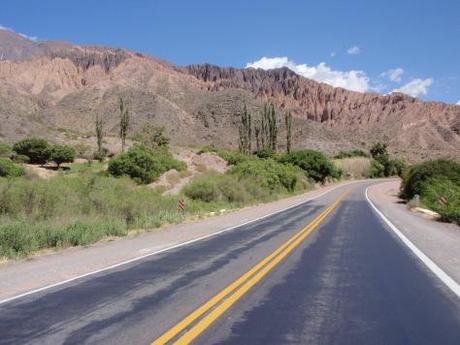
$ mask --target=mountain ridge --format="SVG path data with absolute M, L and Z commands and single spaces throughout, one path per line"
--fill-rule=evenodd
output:
M 104 116 L 109 134 L 117 132 L 117 101 L 119 96 L 125 97 L 133 110 L 133 134 L 146 122 L 165 125 L 174 143 L 182 145 L 202 145 L 208 143 L 229 147 L 237 147 L 238 116 L 245 102 L 254 113 L 267 101 L 274 101 L 281 112 L 291 110 L 295 117 L 294 147 L 309 147 L 321 149 L 331 153 L 343 148 L 364 147 L 378 140 L 388 142 L 392 151 L 413 160 L 431 157 L 460 157 L 460 107 L 439 102 L 427 102 L 399 93 L 384 95 L 354 92 L 307 79 L 286 68 L 269 70 L 222 67 L 209 64 L 177 66 L 168 62 L 124 49 L 93 46 L 80 46 L 59 42 L 33 42 L 8 31 L 0 30 L 0 78 L 2 82 L 0 86 L 0 136 L 10 142 L 26 135 L 46 134 L 49 138 L 57 135 L 59 140 L 66 140 L 62 133 L 69 132 L 68 136 L 78 137 L 93 130 L 95 114 Z

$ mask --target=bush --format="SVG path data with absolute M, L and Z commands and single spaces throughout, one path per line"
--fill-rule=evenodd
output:
M 25 164 L 29 163 L 30 161 L 29 157 L 24 155 L 21 155 L 14 153 L 11 156 L 11 160 L 16 163 Z
M 258 158 L 250 155 L 249 155 L 236 151 L 219 150 L 218 152 L 217 152 L 220 157 L 226 161 L 227 161 L 228 165 L 236 165 L 240 163 L 244 162 L 248 160 L 253 160 Z
M 345 151 L 341 151 L 333 157 L 335 158 L 333 159 L 340 159 L 358 157 L 369 157 L 369 154 L 359 149 L 352 149 L 354 150 Z
M 441 215 L 441 220 L 446 221 L 460 223 L 460 164 L 450 160 L 439 159 L 425 162 L 411 167 L 403 176 L 401 187 L 401 196 L 407 200 L 413 199 L 415 195 L 420 195 L 420 204 L 437 212 Z
M 373 159 L 379 163 L 383 167 L 383 171 L 381 175 L 372 177 L 384 177 L 397 176 L 395 175 L 401 176 L 406 172 L 406 166 L 403 160 L 391 160 L 389 154 L 387 150 L 387 145 L 382 143 L 376 143 L 370 150 L 371 155 Z M 380 174 L 379 168 L 381 167 L 376 165 L 373 173 L 377 174 L 378 173 Z
M 60 175 L 48 180 L 31 180 L 23 178 L 11 179 L 0 179 L 0 256 L 12 257 L 26 255 L 31 252 L 44 248 L 74 245 L 86 245 L 107 236 L 119 236 L 126 235 L 129 228 L 147 228 L 160 226 L 166 222 L 171 223 L 180 221 L 184 216 L 176 212 L 177 198 L 163 197 L 150 188 L 137 186 L 130 178 L 116 178 L 94 175 L 77 176 L 73 175 Z
M 171 169 L 175 169 L 181 171 L 186 169 L 186 163 L 175 160 L 169 152 L 164 149 L 152 150 L 142 145 L 134 145 L 125 153 L 120 154 L 113 158 L 109 163 L 108 170 L 111 175 L 116 176 L 121 176 L 125 175 L 129 176 L 139 183 L 147 184 L 152 182 L 156 179 L 163 173 Z
M 50 160 L 54 161 L 57 165 L 58 169 L 62 163 L 70 163 L 74 161 L 75 159 L 76 154 L 76 150 L 72 147 L 67 145 L 53 145 L 50 149 Z
M 45 164 L 49 160 L 50 156 L 50 146 L 48 142 L 44 139 L 36 138 L 28 138 L 18 142 L 14 144 L 13 149 L 18 155 L 24 155 L 29 157 L 30 163 L 35 164 Z
M 256 156 L 262 159 L 274 158 L 276 154 L 277 153 L 273 150 L 269 148 L 265 148 L 256 152 Z
M 246 181 L 239 181 L 235 176 L 227 174 L 218 176 L 220 177 L 217 180 L 217 186 L 221 194 L 223 199 L 231 203 L 244 203 L 249 201 L 253 199 L 253 198 L 247 189 L 247 185 Z
M 219 198 L 219 192 L 216 181 L 214 179 L 210 179 L 209 176 L 205 176 L 196 179 L 184 187 L 184 194 L 191 199 L 196 200 L 200 200 L 204 202 L 208 202 L 217 201 Z
M 266 188 L 272 191 L 277 190 L 284 189 L 288 191 L 294 191 L 299 178 L 299 169 L 289 164 L 282 164 L 271 159 L 262 160 L 258 159 L 259 160 L 247 160 L 233 167 L 229 170 L 229 174 L 236 175 L 239 179 L 250 178 L 257 182 L 262 188 Z
M 370 165 L 369 172 L 369 177 L 372 178 L 380 178 L 385 176 L 385 167 L 380 162 L 376 160 L 372 160 Z
M 140 142 L 143 145 L 151 149 L 155 149 L 159 147 L 167 147 L 170 141 L 166 134 L 166 128 L 161 126 L 160 127 L 149 124 L 145 124 L 142 128 L 136 135 L 136 140 Z
M 0 157 L 4 157 L 8 158 L 11 157 L 11 156 L 13 152 L 12 147 L 9 145 L 4 143 L 0 143 Z
M 204 153 L 217 153 L 219 150 L 215 147 L 212 145 L 208 145 L 203 147 L 196 153 L 200 155 Z
M 422 186 L 421 195 L 421 201 L 423 205 L 439 213 L 442 221 L 454 222 L 460 225 L 460 185 L 446 178 L 441 177 L 429 178 Z
M 440 178 L 451 181 L 455 185 L 460 185 L 460 164 L 450 160 L 439 159 L 437 160 L 428 161 L 411 167 L 408 171 L 402 182 L 401 189 L 401 196 L 408 200 L 412 199 L 417 194 L 421 196 L 425 184 L 430 180 Z
M 299 167 L 304 170 L 308 177 L 312 178 L 314 181 L 324 183 L 328 177 L 335 178 L 339 178 L 342 174 L 327 157 L 322 152 L 311 150 L 301 150 L 299 151 L 294 151 L 280 156 L 279 161 L 285 164 L 291 164 Z
M 106 148 L 104 147 L 100 150 L 98 150 L 93 153 L 92 158 L 95 160 L 99 160 L 97 161 L 102 162 L 108 157 L 109 153 L 109 150 Z
M 0 177 L 18 177 L 24 175 L 25 171 L 21 166 L 19 166 L 7 158 L 0 158 Z
M 404 160 L 400 159 L 397 159 L 392 161 L 394 165 L 396 173 L 399 177 L 404 178 L 404 177 L 408 171 L 408 169 L 407 165 Z

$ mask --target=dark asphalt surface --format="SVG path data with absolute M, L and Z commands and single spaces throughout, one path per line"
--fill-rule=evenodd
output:
M 460 301 L 417 260 L 391 233 L 373 212 L 363 196 L 367 182 L 343 187 L 320 198 L 257 222 L 214 237 L 65 285 L 0 305 L 0 344 L 148 344 L 272 252 L 312 219 L 345 190 L 352 191 L 317 229 L 264 278 L 196 339 L 195 344 L 450 344 L 460 345 Z

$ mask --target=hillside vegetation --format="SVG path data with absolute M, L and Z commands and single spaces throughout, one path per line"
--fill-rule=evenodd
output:
M 196 169 L 194 178 L 175 196 L 162 195 L 162 188 L 153 189 L 151 184 L 168 171 L 184 172 L 183 176 L 188 176 L 185 163 L 174 158 L 169 149 L 169 141 L 162 127 L 146 127 L 135 136 L 133 144 L 126 145 L 130 119 L 127 103 L 120 98 L 120 110 L 122 151 L 107 159 L 107 150 L 104 146 L 104 122 L 96 118 L 97 149 L 93 155 L 98 161 L 88 161 L 84 163 L 73 163 L 77 150 L 72 146 L 51 144 L 42 138 L 25 138 L 11 146 L 0 144 L 0 256 L 11 258 L 23 256 L 44 249 L 89 244 L 107 237 L 128 235 L 129 231 L 154 228 L 224 209 L 231 209 L 268 201 L 310 190 L 317 185 L 340 180 L 342 178 L 383 177 L 406 173 L 404 162 L 391 159 L 384 144 L 375 144 L 368 154 L 359 150 L 341 152 L 334 161 L 321 152 L 313 150 L 291 150 L 291 116 L 288 112 L 285 116 L 287 153 L 278 151 L 279 147 L 280 120 L 273 104 L 265 105 L 262 112 L 254 117 L 245 107 L 241 117 L 239 136 L 240 147 L 238 151 L 218 149 L 211 146 L 202 148 L 199 153 L 216 154 L 227 162 L 228 167 L 219 173 L 206 168 Z M 25 162 L 54 172 L 46 180 L 38 178 L 32 171 L 23 168 Z M 177 209 L 177 202 L 182 199 L 186 206 L 184 213 Z

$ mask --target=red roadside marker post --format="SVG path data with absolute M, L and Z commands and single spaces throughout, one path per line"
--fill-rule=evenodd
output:
M 185 212 L 185 201 L 183 199 L 179 199 L 181 200 L 178 200 L 178 206 L 177 208 L 179 212 Z

